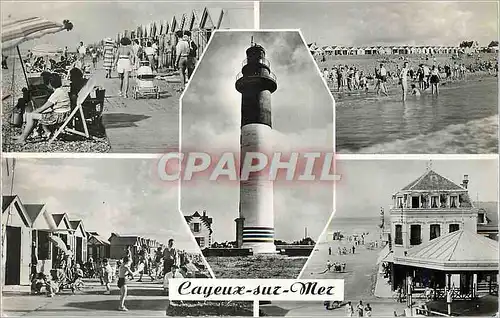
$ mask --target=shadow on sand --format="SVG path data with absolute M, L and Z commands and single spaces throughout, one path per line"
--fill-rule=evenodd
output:
M 138 115 L 122 113 L 113 113 L 109 114 L 103 114 L 102 119 L 103 124 L 106 129 L 119 128 L 136 127 L 138 126 L 134 123 L 150 118 L 150 116 L 142 115 Z

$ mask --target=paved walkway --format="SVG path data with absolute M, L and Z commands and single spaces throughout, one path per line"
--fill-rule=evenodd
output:
M 100 86 L 106 89 L 106 98 L 103 115 L 103 122 L 111 147 L 111 152 L 118 153 L 164 153 L 168 150 L 177 149 L 179 142 L 179 101 L 180 93 L 176 91 L 180 85 L 162 80 L 155 80 L 156 85 L 160 86 L 161 98 L 157 99 L 151 97 L 132 99 L 132 88 L 135 84 L 135 79 L 130 80 L 129 98 L 118 97 L 120 81 L 115 72 L 112 79 L 106 79 L 104 70 L 98 66 L 93 75 Z
M 2 310 L 4 315 L 8 317 L 31 316 L 136 316 L 165 316 L 168 301 L 168 297 L 162 295 L 162 286 L 160 283 L 144 282 L 140 283 L 133 281 L 128 283 L 129 289 L 129 295 L 126 301 L 126 305 L 129 310 L 128 312 L 121 312 L 117 310 L 119 301 L 119 291 L 116 286 L 116 283 L 112 284 L 112 295 L 102 295 L 105 289 L 97 282 L 87 282 L 84 291 L 73 294 L 69 291 L 64 291 L 52 298 L 42 295 L 30 295 L 28 285 L 24 289 L 18 290 L 4 291 L 3 296 Z

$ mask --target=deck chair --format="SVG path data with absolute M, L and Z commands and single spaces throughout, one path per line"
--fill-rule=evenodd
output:
M 83 109 L 83 104 L 89 95 L 94 89 L 96 85 L 96 82 L 94 78 L 92 78 L 87 81 L 86 85 L 82 88 L 78 94 L 76 105 L 68 117 L 64 122 L 57 130 L 52 137 L 49 142 L 50 145 L 63 131 L 89 138 L 90 136 L 88 129 L 86 120 Z M 67 127 L 69 123 L 73 120 L 77 118 L 76 116 L 80 117 L 83 127 L 83 132 L 75 129 Z

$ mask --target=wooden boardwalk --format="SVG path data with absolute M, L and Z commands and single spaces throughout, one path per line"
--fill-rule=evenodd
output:
M 136 100 L 132 98 L 132 88 L 136 81 L 131 78 L 128 98 L 118 96 L 120 82 L 115 72 L 112 79 L 106 79 L 104 70 L 97 68 L 94 73 L 98 85 L 106 89 L 106 97 L 103 115 L 103 122 L 111 147 L 110 153 L 132 153 L 159 154 L 178 149 L 179 141 L 179 101 L 180 93 L 175 90 L 179 89 L 179 84 L 169 84 L 162 80 L 155 80 L 162 93 L 160 99 L 150 98 L 140 98 Z

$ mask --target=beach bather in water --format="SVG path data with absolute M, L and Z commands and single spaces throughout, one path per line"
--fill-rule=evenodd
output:
M 413 96 L 420 97 L 421 95 L 420 90 L 417 88 L 416 88 L 415 84 L 412 84 L 411 87 L 411 95 Z

